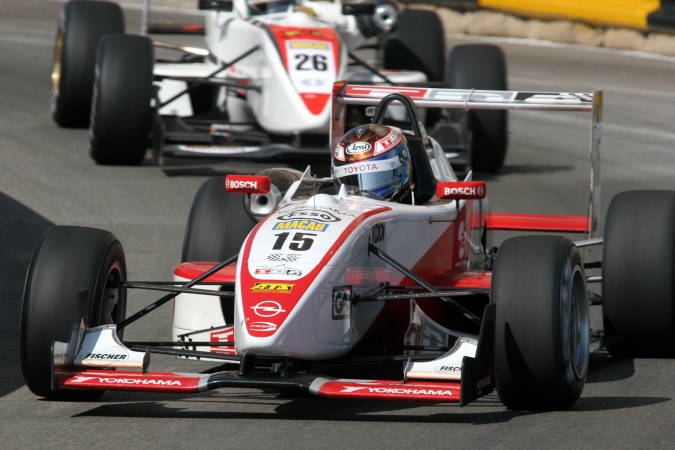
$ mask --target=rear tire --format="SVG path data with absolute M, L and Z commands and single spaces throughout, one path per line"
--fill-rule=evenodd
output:
M 496 305 L 495 380 L 500 399 L 508 409 L 525 410 L 548 410 L 567 409 L 575 403 L 583 390 L 587 373 L 589 353 L 589 313 L 585 278 L 579 251 L 570 240 L 556 236 L 524 236 L 506 240 L 498 251 L 493 274 L 491 299 Z
M 89 124 L 97 46 L 101 38 L 109 33 L 124 33 L 125 24 L 122 11 L 119 4 L 99 1 L 70 0 L 62 9 L 56 36 L 52 71 L 51 110 L 54 121 L 61 127 L 76 127 L 85 128 Z
M 493 45 L 472 44 L 455 46 L 451 51 L 449 58 L 450 82 L 452 89 L 499 90 L 507 90 L 507 75 L 505 58 L 501 49 Z M 471 158 L 471 164 L 472 170 L 482 172 L 497 172 L 502 166 L 506 157 L 508 142 L 508 116 L 506 111 L 484 110 L 471 110 L 468 114 L 468 126 L 472 133 Z
M 675 356 L 675 191 L 628 191 L 616 195 L 610 204 L 606 218 L 604 237 L 602 283 L 605 335 L 619 337 L 620 341 L 607 348 L 613 356 L 639 356 L 662 357 Z
M 446 55 L 444 30 L 442 23 L 438 15 L 434 11 L 411 9 L 405 9 L 394 31 L 385 38 L 383 46 L 383 65 L 385 69 L 419 71 L 425 74 L 429 82 L 446 82 L 446 74 L 445 59 Z M 428 107 L 425 111 L 425 125 L 430 128 L 442 118 L 442 110 Z
M 129 165 L 139 164 L 144 158 L 148 145 L 152 114 L 154 52 L 152 42 L 148 37 L 116 34 L 106 36 L 101 40 L 97 56 L 94 92 L 91 108 L 90 135 L 90 152 L 93 159 L 100 164 Z
M 402 14 L 400 21 L 395 30 L 385 40 L 383 48 L 384 69 L 405 70 L 415 70 L 423 72 L 427 77 L 428 81 L 440 82 L 445 80 L 445 40 L 442 22 L 436 13 L 432 11 L 411 9 L 405 9 Z
M 82 391 L 52 387 L 52 342 L 57 341 L 66 343 L 70 341 L 73 330 L 79 327 L 77 314 L 81 290 L 88 290 L 87 306 L 84 319 L 89 328 L 106 324 L 118 323 L 124 318 L 126 305 L 126 291 L 119 287 L 113 287 L 113 283 L 126 280 L 126 267 L 124 254 L 121 244 L 113 234 L 102 230 L 80 227 L 60 226 L 49 229 L 38 242 L 30 263 L 24 289 L 20 331 L 20 352 L 22 372 L 27 386 L 35 395 L 58 400 L 92 400 L 101 396 L 103 391 Z
M 208 180 L 201 186 L 196 195 L 191 208 L 185 232 L 181 261 L 221 262 L 239 252 L 244 241 L 257 222 L 249 217 L 244 208 L 241 194 L 233 194 L 225 191 L 224 177 L 215 177 Z

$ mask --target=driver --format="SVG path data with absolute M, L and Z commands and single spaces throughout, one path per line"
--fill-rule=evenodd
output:
M 356 187 L 361 190 L 369 191 L 381 197 L 391 201 L 408 204 L 412 203 L 412 165 L 410 152 L 403 132 L 398 128 L 377 124 L 366 124 L 353 128 L 340 139 L 332 155 L 332 174 L 342 184 Z
M 287 12 L 289 8 L 294 4 L 295 0 L 247 0 L 246 2 L 252 15 L 259 15 L 284 12 Z

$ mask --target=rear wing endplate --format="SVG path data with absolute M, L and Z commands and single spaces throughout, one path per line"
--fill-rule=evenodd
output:
M 336 147 L 338 139 L 345 133 L 345 105 L 376 105 L 386 96 L 395 93 L 406 94 L 418 107 L 431 108 L 462 109 L 526 110 L 584 112 L 590 113 L 591 119 L 590 159 L 591 165 L 590 193 L 587 230 L 592 238 L 597 231 L 600 207 L 600 154 L 603 90 L 598 90 L 588 93 L 501 91 L 466 90 L 440 88 L 360 85 L 351 85 L 341 81 L 334 84 L 332 96 L 332 109 L 330 135 L 331 149 Z

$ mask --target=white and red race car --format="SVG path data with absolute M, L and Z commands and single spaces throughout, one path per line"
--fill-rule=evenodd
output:
M 194 393 L 225 387 L 248 387 L 297 391 L 332 398 L 445 402 L 465 405 L 496 389 L 506 408 L 528 410 L 568 408 L 576 402 L 584 388 L 591 350 L 606 346 L 614 355 L 672 354 L 675 327 L 673 322 L 675 245 L 675 191 L 638 191 L 619 194 L 610 205 L 603 239 L 595 236 L 598 221 L 600 132 L 603 93 L 572 94 L 382 87 L 336 84 L 333 93 L 332 143 L 345 133 L 345 106 L 377 105 L 371 121 L 381 124 L 391 103 L 404 106 L 413 129 L 404 131 L 413 168 L 414 202 L 403 204 L 385 200 L 356 186 L 287 169 L 271 169 L 253 176 L 235 175 L 207 180 L 196 195 L 186 229 L 182 264 L 177 265 L 172 282 L 128 282 L 122 245 L 109 231 L 61 225 L 48 230 L 36 247 L 26 278 L 21 324 L 21 362 L 26 385 L 37 395 L 54 399 L 92 399 L 111 390 Z M 588 112 L 592 123 L 590 213 L 586 216 L 557 216 L 490 213 L 487 208 L 485 183 L 455 177 L 439 144 L 420 125 L 415 106 L 431 108 L 559 110 Z M 169 342 L 125 342 L 124 329 L 165 303 L 173 303 L 173 339 Z M 154 353 L 214 361 L 216 369 L 200 373 L 153 372 L 149 357 Z M 164 290 L 168 293 L 130 317 L 125 317 L 126 293 L 132 289 Z M 561 236 L 528 234 L 506 240 L 494 252 L 489 234 L 493 229 L 579 233 L 585 238 L 575 242 Z M 589 303 L 601 300 L 588 294 L 587 283 L 601 280 L 605 333 L 590 331 Z M 579 248 L 605 244 L 601 277 L 587 277 L 586 267 L 597 267 L 597 261 L 583 261 Z
M 89 127 L 91 157 L 100 164 L 138 164 L 150 147 L 161 165 L 167 156 L 306 162 L 315 157 L 325 160 L 330 114 L 330 95 L 334 80 L 409 86 L 426 84 L 463 89 L 506 90 L 506 65 L 501 48 L 491 45 L 459 45 L 446 54 L 443 27 L 437 15 L 430 10 L 402 9 L 392 0 L 343 1 L 273 0 L 199 0 L 199 8 L 205 11 L 205 48 L 199 48 L 150 40 L 147 36 L 124 34 L 125 24 L 121 8 L 114 2 L 72 0 L 63 7 L 57 33 L 52 78 L 52 115 L 61 127 Z M 453 163 L 482 171 L 496 171 L 502 166 L 507 150 L 507 117 L 505 111 L 457 111 L 451 116 L 430 112 L 425 119 Z M 352 115 L 350 122 L 358 124 L 363 118 Z M 155 48 L 166 54 L 156 59 Z

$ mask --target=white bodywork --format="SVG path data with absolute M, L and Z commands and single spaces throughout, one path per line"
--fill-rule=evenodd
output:
M 363 301 L 359 298 L 385 282 L 395 285 L 409 283 L 401 273 L 369 251 L 370 243 L 431 285 L 437 286 L 453 274 L 470 272 L 472 254 L 484 255 L 479 230 L 486 226 L 482 201 L 431 201 L 424 205 L 405 205 L 354 195 L 343 185 L 337 195 L 317 194 L 311 187 L 322 182 L 309 177 L 307 170 L 302 179 L 293 184 L 275 211 L 260 222 L 247 238 L 239 255 L 235 274 L 227 280 L 235 283 L 235 313 L 233 327 L 236 353 L 240 355 L 286 356 L 307 360 L 325 360 L 346 355 L 368 330 L 384 305 L 384 301 Z M 581 111 L 592 112 L 591 161 L 597 161 L 600 140 L 602 92 L 579 94 L 500 91 L 465 91 L 442 89 L 398 88 L 405 91 L 417 106 L 464 108 Z M 181 294 L 176 299 L 176 311 L 192 317 L 175 317 L 173 335 L 176 342 L 188 333 L 225 331 L 219 299 L 201 295 Z M 458 346 L 432 365 L 417 363 L 407 369 L 410 375 L 454 366 L 475 351 L 475 336 L 464 335 L 438 326 L 440 338 L 436 343 L 424 329 L 408 331 L 405 338 L 413 345 L 413 332 L 420 332 L 424 345 L 442 345 L 444 333 L 460 338 Z M 398 89 L 392 87 L 346 86 L 334 99 L 334 103 L 371 104 Z M 439 181 L 457 181 L 440 148 L 432 139 L 431 149 L 427 152 L 435 178 Z M 598 179 L 597 166 L 593 164 L 591 174 L 591 194 L 590 223 L 596 223 L 595 187 Z M 415 318 L 415 301 L 411 300 L 411 318 Z M 449 373 L 442 377 L 450 380 L 455 374 Z M 431 323 L 420 315 L 421 323 Z
M 316 182 L 306 174 L 290 188 L 276 211 L 260 222 L 243 244 L 236 270 L 234 324 L 225 324 L 219 297 L 181 293 L 176 297 L 173 333 L 174 341 L 232 341 L 233 326 L 236 353 L 275 356 L 288 356 L 308 360 L 329 359 L 347 354 L 364 336 L 385 305 L 383 301 L 353 301 L 381 283 L 405 284 L 405 276 L 367 251 L 370 242 L 427 280 L 438 281 L 452 272 L 468 271 L 471 255 L 472 214 L 476 209 L 473 201 L 434 202 L 424 206 L 399 204 L 350 194 L 344 185 L 337 195 L 301 195 Z M 442 181 L 457 181 L 439 146 L 435 145 L 437 157 L 430 159 L 435 172 Z M 452 330 L 443 330 L 437 342 L 431 342 L 420 325 L 417 338 L 426 340 L 428 345 L 444 346 Z M 188 281 L 185 277 L 177 275 L 175 281 Z M 213 351 L 206 347 L 193 347 L 200 350 Z M 215 349 L 220 353 L 229 353 L 223 349 Z

